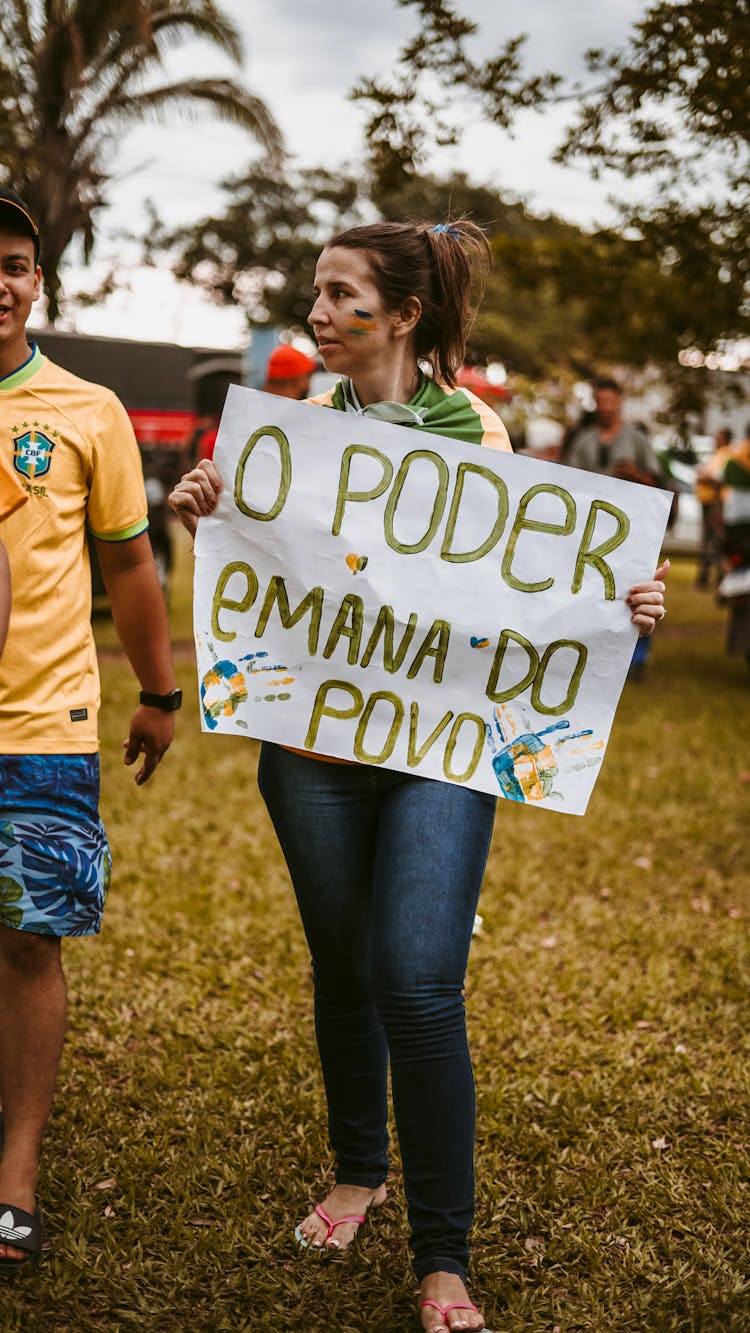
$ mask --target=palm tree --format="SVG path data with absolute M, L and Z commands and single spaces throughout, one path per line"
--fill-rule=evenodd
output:
M 281 135 L 265 103 L 232 80 L 191 78 L 168 83 L 158 78 L 165 52 L 192 37 L 204 38 L 239 63 L 242 53 L 238 31 L 212 0 L 0 0 L 0 180 L 15 187 L 25 198 L 41 229 L 48 317 L 53 324 L 60 310 L 60 260 L 74 236 L 81 236 L 87 260 L 93 247 L 96 209 L 103 205 L 117 139 L 134 123 L 149 118 L 160 120 L 173 109 L 192 116 L 204 108 L 251 132 L 273 159 L 281 153 Z

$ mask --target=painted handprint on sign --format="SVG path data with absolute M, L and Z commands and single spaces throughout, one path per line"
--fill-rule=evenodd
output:
M 536 801 L 551 797 L 563 800 L 562 794 L 554 790 L 554 779 L 559 772 L 600 764 L 605 741 L 595 738 L 592 730 L 588 729 L 552 740 L 546 738 L 557 732 L 568 730 L 571 724 L 565 718 L 538 731 L 533 731 L 524 710 L 515 711 L 507 705 L 497 705 L 493 711 L 492 721 L 486 724 L 486 740 L 492 754 L 492 766 L 503 798 L 520 802 Z
M 275 690 L 280 686 L 285 687 L 294 683 L 294 675 L 283 674 L 275 679 L 271 678 L 277 673 L 287 673 L 289 669 L 285 664 L 267 665 L 262 659 L 269 657 L 267 652 L 249 653 L 239 661 L 248 663 L 249 671 L 253 677 L 265 676 L 269 679 L 263 681 L 261 688 L 267 688 Z M 290 693 L 284 689 L 280 692 L 263 694 L 254 696 L 255 702 L 280 700 L 285 701 L 291 697 Z
M 257 685 L 258 678 L 262 678 L 261 687 L 269 692 L 253 696 L 255 702 L 270 701 L 285 701 L 291 698 L 291 693 L 285 687 L 294 683 L 295 677 L 288 674 L 288 667 L 283 664 L 268 665 L 264 660 L 269 656 L 266 652 L 253 653 L 242 656 L 237 664 L 227 659 L 217 660 L 213 645 L 209 643 L 208 647 L 215 659 L 213 664 L 204 674 L 200 684 L 200 695 L 205 723 L 210 730 L 215 730 L 220 717 L 232 717 L 249 698 L 250 683 Z M 236 725 L 246 727 L 246 723 L 238 719 Z M 246 664 L 243 670 L 239 664 Z

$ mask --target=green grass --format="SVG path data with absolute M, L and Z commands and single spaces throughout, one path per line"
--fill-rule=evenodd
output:
M 745 666 L 723 653 L 723 614 L 692 586 L 693 567 L 683 563 L 672 575 L 669 617 L 658 635 L 646 681 L 626 687 L 597 790 L 585 819 L 500 804 L 483 902 L 484 930 L 473 946 L 467 997 L 479 1095 L 478 1194 L 472 1286 L 495 1333 L 640 1332 L 746 1333 L 750 1326 L 748 1106 L 750 964 L 747 837 L 749 680 Z M 189 696 L 174 747 L 151 785 L 138 791 L 118 755 L 137 688 L 119 656 L 103 654 L 103 806 L 116 864 L 102 937 L 66 944 L 71 1024 L 55 1110 L 47 1138 L 41 1194 L 52 1248 L 36 1276 L 0 1290 L 2 1333 L 85 1333 L 89 1330 L 281 1330 L 394 1333 L 417 1328 L 398 1173 L 388 1203 L 344 1263 L 318 1266 L 297 1252 L 292 1227 L 323 1188 L 330 1161 L 312 1028 L 308 958 L 284 867 L 255 785 L 256 743 L 198 733 L 193 667 L 181 648 L 178 675 Z M 175 640 L 189 637 L 189 559 L 182 546 L 172 610 Z M 113 630 L 103 621 L 96 628 L 105 649 Z

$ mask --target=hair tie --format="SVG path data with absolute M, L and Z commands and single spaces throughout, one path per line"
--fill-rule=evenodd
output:
M 455 239 L 460 240 L 460 233 L 454 226 L 446 224 L 438 224 L 433 227 L 433 232 L 438 233 L 446 233 Z

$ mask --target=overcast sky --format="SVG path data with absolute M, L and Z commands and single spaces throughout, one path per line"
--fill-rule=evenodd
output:
M 241 77 L 249 88 L 264 99 L 283 131 L 288 149 L 297 164 L 355 165 L 362 148 L 362 110 L 346 96 L 360 76 L 388 74 L 404 41 L 414 33 L 416 12 L 391 0 L 332 0 L 320 6 L 305 0 L 224 0 L 222 7 L 242 32 L 246 55 Z M 100 217 L 99 257 L 117 255 L 131 271 L 131 290 L 111 298 L 103 308 L 78 313 L 75 324 L 84 331 L 222 345 L 242 341 L 243 321 L 236 313 L 208 308 L 181 288 L 176 298 L 167 274 L 142 275 L 132 269 L 136 256 L 117 236 L 143 227 L 145 201 L 151 199 L 167 223 L 189 222 L 221 206 L 220 180 L 258 157 L 258 148 L 239 131 L 208 118 L 170 129 L 150 125 L 130 132 L 113 150 L 111 168 L 117 179 L 109 190 L 110 207 Z M 440 174 L 463 168 L 472 179 L 527 201 L 532 210 L 553 212 L 585 226 L 608 221 L 613 215 L 606 199 L 615 181 L 593 182 L 584 166 L 555 167 L 549 158 L 562 137 L 567 112 L 560 108 L 539 115 L 527 112 L 516 123 L 514 136 L 478 123 L 476 112 L 467 111 L 461 148 L 442 151 L 429 165 Z M 634 23 L 647 11 L 647 0 L 524 0 L 524 4 L 504 4 L 494 0 L 455 0 L 457 9 L 479 24 L 474 52 L 494 54 L 508 38 L 526 32 L 525 69 L 528 73 L 554 70 L 570 79 L 585 78 L 584 52 L 591 47 L 622 47 Z M 202 43 L 194 43 L 170 57 L 170 76 L 236 75 L 229 62 Z

